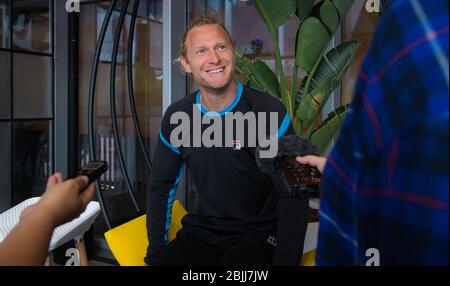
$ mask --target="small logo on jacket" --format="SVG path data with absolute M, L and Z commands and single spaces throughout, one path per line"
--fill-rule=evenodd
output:
M 232 144 L 233 150 L 241 150 L 241 144 L 240 140 L 234 139 L 236 140 L 232 140 Z
M 267 240 L 268 243 L 275 247 L 276 247 L 277 244 L 276 237 L 275 237 L 271 235 L 270 235 Z

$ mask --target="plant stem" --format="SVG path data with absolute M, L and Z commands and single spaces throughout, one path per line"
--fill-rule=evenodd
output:
M 275 54 L 276 66 L 280 83 L 280 88 L 281 96 L 285 104 L 287 111 L 291 117 L 292 119 L 292 103 L 288 92 L 286 86 L 285 78 L 281 56 L 278 40 L 276 37 L 276 33 L 272 33 L 272 37 L 274 42 Z
M 300 134 L 301 132 L 301 123 L 299 118 L 296 114 L 295 117 L 293 121 L 294 129 L 294 130 L 296 134 Z
M 295 103 L 297 91 L 297 83 L 298 71 L 298 67 L 295 61 L 294 62 L 293 71 L 291 83 L 291 102 L 293 109 L 293 113 L 295 110 Z
M 313 133 L 314 123 L 315 123 L 313 119 L 313 123 L 312 121 L 307 131 L 307 138 L 310 139 L 311 139 L 312 131 Z
M 317 70 L 325 52 L 325 49 L 321 54 L 321 56 L 319 57 L 310 73 L 308 74 L 308 78 L 306 82 L 304 91 L 302 97 L 304 97 L 308 95 L 309 93 L 309 88 L 313 78 Z M 310 136 L 312 132 L 314 125 L 314 123 L 315 115 L 313 119 L 310 123 L 310 125 L 307 132 L 307 138 L 310 138 Z M 311 99 L 314 100 L 314 98 Z

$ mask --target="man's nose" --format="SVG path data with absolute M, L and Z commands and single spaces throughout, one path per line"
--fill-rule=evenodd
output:
M 212 50 L 210 54 L 209 60 L 211 64 L 212 63 L 216 64 L 220 62 L 220 57 L 218 53 L 216 52 L 218 51 Z

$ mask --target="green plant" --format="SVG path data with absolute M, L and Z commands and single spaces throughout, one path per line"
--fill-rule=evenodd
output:
M 275 51 L 276 74 L 260 59 L 251 60 L 245 57 L 240 50 L 236 51 L 236 70 L 245 77 L 248 85 L 264 91 L 281 100 L 285 106 L 291 118 L 296 133 L 305 135 L 320 149 L 321 153 L 325 152 L 332 140 L 339 130 L 347 108 L 343 107 L 336 110 L 324 121 L 318 124 L 324 105 L 333 91 L 338 87 L 343 76 L 352 63 L 360 45 L 360 41 L 351 41 L 343 43 L 328 51 L 329 46 L 334 34 L 355 0 L 331 0 L 321 1 L 315 4 L 313 0 L 255 0 L 254 4 L 265 23 L 273 39 Z M 283 71 L 283 67 L 277 35 L 279 27 L 296 14 L 300 22 L 297 34 L 295 60 L 291 81 L 289 85 Z M 305 71 L 306 75 L 301 84 L 297 83 L 299 68 Z

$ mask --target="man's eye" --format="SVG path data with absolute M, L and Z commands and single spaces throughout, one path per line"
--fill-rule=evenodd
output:
M 220 45 L 216 48 L 220 51 L 226 50 L 227 46 L 226 48 L 226 45 Z
M 198 55 L 204 54 L 205 52 L 205 50 L 201 49 L 203 50 L 197 50 L 195 54 Z

